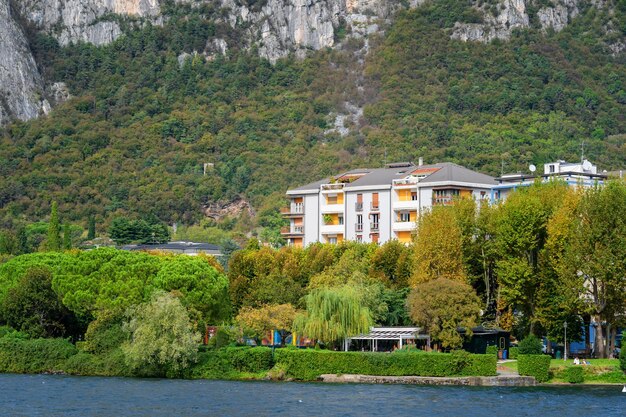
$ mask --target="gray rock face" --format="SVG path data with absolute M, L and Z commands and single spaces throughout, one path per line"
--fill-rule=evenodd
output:
M 14 118 L 22 120 L 34 118 L 43 113 L 48 113 L 50 106 L 42 95 L 43 84 L 34 59 L 30 51 L 26 37 L 21 29 L 13 18 L 8 0 L 0 0 L 0 125 Z
M 503 0 L 498 9 L 498 15 L 494 17 L 491 13 L 482 9 L 484 16 L 484 22 L 479 24 L 457 23 L 452 34 L 453 38 L 460 39 L 464 41 L 474 41 L 487 42 L 496 38 L 508 40 L 514 28 L 529 28 L 530 20 L 526 6 L 534 0 Z M 551 5 L 538 10 L 537 17 L 543 31 L 551 29 L 561 31 L 579 13 L 578 4 L 580 0 L 551 0 Z M 597 3 L 595 7 L 603 7 L 601 3 Z
M 157 17 L 160 13 L 159 0 L 20 0 L 21 14 L 37 27 L 55 36 L 63 46 L 71 42 L 82 41 L 100 45 L 109 43 L 116 39 L 121 33 L 119 25 L 111 16 L 114 14 L 141 17 Z

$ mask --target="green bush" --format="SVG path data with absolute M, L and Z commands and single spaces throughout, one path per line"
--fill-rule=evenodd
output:
M 625 372 L 626 372 L 626 350 L 624 344 L 624 342 L 622 342 L 622 345 L 619 358 L 620 362 L 620 369 Z M 624 340 L 624 339 L 625 338 L 621 339 Z
M 497 355 L 498 351 L 498 346 L 494 345 L 488 345 L 486 349 L 486 354 L 493 355 Z
M 519 347 L 519 354 L 526 355 L 541 355 L 543 346 L 541 341 L 537 337 L 533 335 L 529 335 L 520 342 Z
M 418 353 L 408 352 L 388 354 L 384 353 L 340 352 L 317 350 L 306 350 L 278 349 L 275 353 L 276 366 L 285 370 L 288 376 L 301 380 L 314 380 L 323 374 L 356 374 L 398 376 L 407 376 L 411 375 L 422 376 L 487 376 L 496 374 L 496 357 L 492 355 L 478 355 L 460 351 L 456 351 L 450 354 L 422 352 Z
M 564 376 L 564 380 L 570 383 L 580 383 L 584 382 L 584 369 L 580 366 L 574 366 L 565 368 Z
M 105 354 L 97 355 L 81 352 L 68 358 L 64 364 L 63 369 L 66 373 L 74 375 L 107 376 L 132 376 L 134 375 L 130 367 L 126 363 L 122 350 L 119 348 L 110 351 Z
M 520 354 L 518 358 L 518 371 L 520 375 L 528 376 L 532 376 L 539 382 L 546 382 L 549 378 L 549 370 L 551 357 L 547 355 L 525 354 L 521 354 L 521 345 L 520 347 Z
M 193 368 L 190 373 L 190 377 L 195 378 L 218 379 L 233 379 L 241 377 L 243 373 L 259 373 L 270 370 L 274 364 L 271 348 L 263 347 L 231 347 L 222 349 L 203 352 L 199 353 L 198 358 L 198 363 Z
M 518 359 L 519 352 L 519 348 L 517 347 L 510 347 L 509 350 L 509 354 L 508 358 L 511 359 Z
M 75 346 L 65 339 L 39 339 L 25 340 L 5 337 L 0 339 L 0 372 L 23 373 L 32 373 L 61 371 L 66 360 L 77 353 Z

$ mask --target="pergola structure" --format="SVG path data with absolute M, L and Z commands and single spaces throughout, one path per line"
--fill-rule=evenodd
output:
M 369 333 L 349 337 L 344 340 L 344 350 L 347 352 L 352 341 L 360 340 L 361 341 L 369 341 L 370 349 L 373 352 L 378 350 L 378 341 L 397 341 L 397 346 L 400 350 L 409 340 L 415 341 L 420 340 L 426 340 L 429 347 L 430 347 L 430 335 L 426 334 L 420 334 L 420 328 L 416 327 L 371 327 Z

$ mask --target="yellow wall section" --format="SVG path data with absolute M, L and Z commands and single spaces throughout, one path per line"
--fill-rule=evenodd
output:
M 293 240 L 293 246 L 298 247 L 303 247 L 303 243 L 302 238 L 296 238 L 294 239 Z
M 338 243 L 343 241 L 344 239 L 343 235 L 342 234 L 338 234 L 337 237 L 337 241 Z
M 412 222 L 416 222 L 417 220 L 417 211 L 411 211 L 409 212 L 410 216 L 410 221 Z
M 399 189 L 398 191 L 397 189 L 398 197 L 399 201 L 411 201 L 411 190 L 409 189 Z
M 343 193 L 340 193 L 334 196 L 328 195 L 326 197 L 326 204 L 343 204 L 344 202 L 344 198 Z
M 323 216 L 325 217 L 330 216 L 331 221 L 327 223 L 325 221 L 324 224 L 327 225 L 339 225 L 339 214 L 335 213 L 336 214 L 328 214 Z
M 411 241 L 411 232 L 409 231 L 399 231 L 398 233 L 397 231 L 397 236 L 398 240 L 402 243 L 410 243 Z
M 471 197 L 472 193 L 472 191 L 470 190 L 460 190 L 460 197 L 463 198 L 467 198 Z

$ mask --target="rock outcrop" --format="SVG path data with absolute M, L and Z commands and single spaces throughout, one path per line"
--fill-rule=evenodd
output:
M 23 0 L 19 2 L 21 8 L 20 13 L 38 28 L 51 34 L 57 38 L 62 45 L 72 42 L 82 41 L 99 45 L 108 44 L 120 36 L 122 32 L 116 19 L 116 15 L 152 18 L 157 18 L 160 14 L 159 0 Z
M 34 58 L 29 48 L 25 34 L 14 18 L 9 0 L 0 0 L 0 125 L 12 119 L 26 120 L 48 112 L 50 108 L 49 104 L 43 97 L 43 84 Z
M 497 15 L 483 8 L 476 7 L 483 15 L 483 23 L 456 23 L 452 37 L 466 41 L 476 41 L 487 42 L 496 38 L 505 40 L 509 38 L 513 30 L 527 28 L 531 26 L 531 22 L 528 5 L 535 0 L 504 0 L 495 8 Z M 542 30 L 552 29 L 558 32 L 564 28 L 575 17 L 579 14 L 578 4 L 579 0 L 550 0 L 551 4 L 541 8 L 535 13 Z

